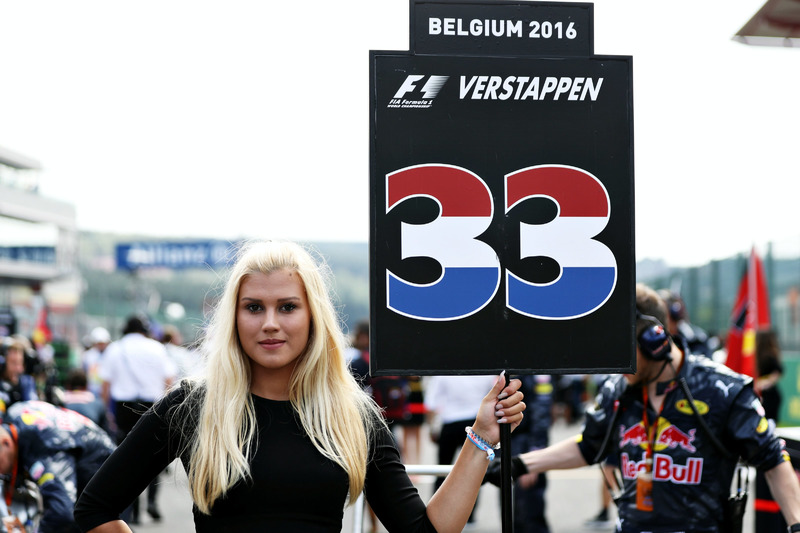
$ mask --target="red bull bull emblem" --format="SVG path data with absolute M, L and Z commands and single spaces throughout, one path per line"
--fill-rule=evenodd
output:
M 53 423 L 41 412 L 33 409 L 26 408 L 21 412 L 20 417 L 23 424 L 27 426 L 34 426 L 41 430 L 48 428 L 53 427 Z
M 668 448 L 673 449 L 679 446 L 690 453 L 696 453 L 696 448 L 692 443 L 695 438 L 696 429 L 690 429 L 687 434 L 663 418 L 659 418 L 657 428 L 657 436 L 654 442 L 654 451 L 660 451 Z M 636 446 L 646 449 L 648 445 L 648 436 L 644 424 L 641 422 L 627 429 L 620 425 L 620 433 L 619 448 L 623 449 L 627 445 Z
M 679 446 L 683 449 L 691 453 L 696 452 L 696 448 L 691 444 L 695 437 L 696 429 L 691 429 L 688 434 L 683 432 L 675 426 L 670 424 L 662 430 L 660 429 L 655 445 L 656 451 L 666 448 L 673 449 Z
M 647 438 L 647 433 L 643 423 L 639 421 L 639 423 L 627 429 L 623 426 L 620 426 L 620 435 L 619 448 L 623 450 L 626 445 L 639 446 L 646 449 L 648 439 Z

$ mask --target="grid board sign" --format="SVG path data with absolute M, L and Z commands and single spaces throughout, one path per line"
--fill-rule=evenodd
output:
M 486 374 L 507 370 L 516 373 L 599 373 L 632 371 L 635 363 L 634 314 L 635 270 L 634 233 L 632 57 L 593 54 L 591 4 L 544 2 L 412 2 L 410 51 L 370 51 L 370 221 L 371 373 L 377 375 Z

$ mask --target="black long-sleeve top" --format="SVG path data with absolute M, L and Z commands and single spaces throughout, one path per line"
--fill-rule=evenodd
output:
M 343 469 L 319 453 L 303 430 L 290 402 L 269 400 L 253 395 L 258 429 L 258 444 L 251 462 L 252 480 L 238 482 L 222 497 L 215 502 L 210 515 L 203 514 L 194 506 L 193 510 L 196 532 L 230 532 L 243 533 L 252 531 L 324 533 L 340 533 L 348 490 L 348 479 Z M 186 438 L 193 438 L 192 434 L 169 423 L 170 408 L 185 400 L 185 390 L 175 390 L 143 416 L 139 423 L 97 473 L 84 491 L 76 506 L 75 517 L 82 530 L 87 531 L 103 523 L 118 519 L 119 515 L 145 488 L 152 479 L 177 457 L 187 466 Z M 408 532 L 436 532 L 426 515 L 425 505 L 408 477 L 391 434 L 385 428 L 378 431 L 376 441 L 372 443 L 365 487 L 366 496 L 372 508 L 389 531 Z

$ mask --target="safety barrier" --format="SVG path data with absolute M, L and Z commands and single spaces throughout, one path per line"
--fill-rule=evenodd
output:
M 450 465 L 405 465 L 406 470 L 409 475 L 430 475 L 443 477 L 448 475 L 454 466 Z M 363 518 L 366 504 L 363 491 L 354 505 L 353 533 L 363 533 Z

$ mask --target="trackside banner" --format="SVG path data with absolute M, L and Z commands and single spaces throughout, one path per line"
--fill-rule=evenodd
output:
M 573 373 L 630 372 L 634 366 L 633 311 L 634 279 L 632 61 L 628 56 L 589 56 L 590 40 L 577 47 L 587 52 L 579 56 L 573 43 L 565 43 L 568 52 L 558 56 L 550 44 L 540 55 L 522 36 L 503 37 L 523 50 L 518 56 L 440 53 L 433 40 L 426 45 L 431 53 L 371 51 L 370 58 L 371 159 L 370 164 L 371 228 L 371 370 L 374 375 L 487 374 L 506 370 L 517 373 Z M 481 8 L 478 16 L 463 15 L 460 4 L 439 2 L 432 7 L 424 2 L 425 16 L 412 9 L 415 36 L 411 47 L 419 50 L 421 31 L 441 31 L 449 24 L 454 32 L 494 32 L 491 20 L 514 20 L 507 9 L 519 3 L 466 4 L 468 9 Z M 566 28 L 591 33 L 585 6 L 571 17 L 562 4 L 558 20 L 537 18 L 526 9 L 519 24 Z M 524 3 L 527 9 L 542 4 L 553 8 L 551 3 Z

